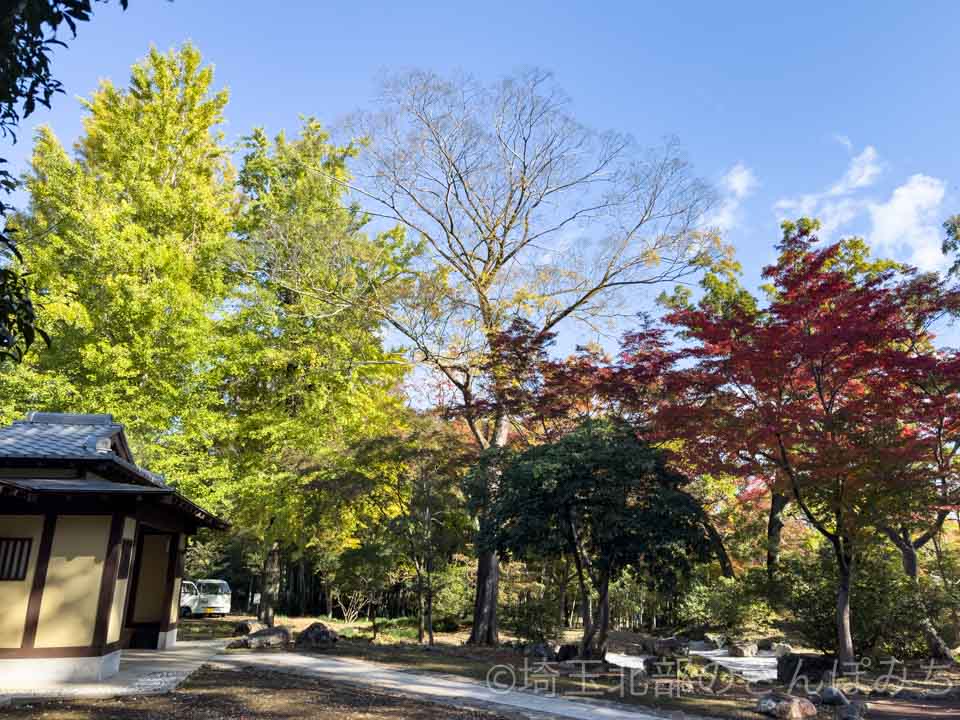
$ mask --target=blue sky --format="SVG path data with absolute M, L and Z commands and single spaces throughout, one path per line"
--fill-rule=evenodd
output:
M 65 143 L 79 133 L 81 110 L 74 97 L 88 94 L 104 76 L 124 84 L 131 64 L 152 44 L 164 49 L 192 39 L 215 67 L 217 84 L 230 87 L 227 134 L 233 141 L 261 124 L 270 132 L 297 127 L 299 113 L 315 115 L 328 124 L 369 101 L 379 71 L 418 66 L 440 71 L 463 70 L 490 79 L 524 66 L 536 65 L 552 70 L 573 99 L 576 117 L 593 127 L 631 132 L 642 143 L 677 134 L 699 172 L 718 186 L 723 199 L 713 220 L 724 226 L 753 286 L 760 268 L 772 258 L 779 217 L 816 214 L 827 223 L 828 235 L 863 234 L 883 254 L 934 268 L 944 264 L 938 250 L 943 219 L 960 210 L 960 153 L 957 141 L 960 95 L 959 2 L 849 2 L 841 3 L 593 2 L 285 2 L 131 0 L 128 12 L 102 5 L 69 48 L 56 52 L 55 71 L 68 93 L 29 119 L 11 156 L 18 170 L 29 152 L 29 128 L 48 122 Z

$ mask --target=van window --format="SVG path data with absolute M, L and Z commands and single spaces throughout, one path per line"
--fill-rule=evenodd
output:
M 181 595 L 193 595 L 197 594 L 197 589 L 194 583 L 188 581 L 184 581 L 181 586 Z
M 228 584 L 223 581 L 206 581 L 198 583 L 201 594 L 212 595 L 227 595 L 231 592 Z

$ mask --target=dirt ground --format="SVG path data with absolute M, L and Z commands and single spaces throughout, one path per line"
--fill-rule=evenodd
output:
M 355 720 L 362 718 L 461 718 L 493 720 L 501 715 L 471 710 L 460 710 L 406 698 L 322 682 L 265 674 L 248 675 L 204 669 L 172 696 L 69 704 L 50 704 L 0 713 L 0 717 L 47 718 L 54 720 L 126 720 L 134 718 L 222 720 L 323 718 Z M 344 636 L 333 653 L 360 658 L 410 671 L 466 677 L 483 682 L 492 666 L 500 664 L 518 667 L 524 658 L 509 647 L 479 648 L 463 645 L 467 632 L 437 633 L 437 646 L 428 649 L 409 637 L 409 629 L 385 627 L 374 641 L 368 621 L 350 625 L 320 617 Z M 591 686 L 598 691 L 592 696 L 670 715 L 679 712 L 735 720 L 751 720 L 761 717 L 752 712 L 757 700 L 738 684 L 721 694 L 707 695 L 697 692 L 669 699 L 644 696 L 619 696 L 617 683 L 598 682 Z M 960 717 L 960 704 L 956 699 L 948 703 L 915 701 L 872 701 L 869 717 L 885 720 L 942 720 Z M 208 639 L 214 637 L 230 637 L 243 616 L 220 618 L 196 618 L 180 622 L 180 639 Z M 282 618 L 276 620 L 297 633 L 319 618 Z M 581 685 L 561 678 L 556 687 L 563 694 L 577 694 Z M 953 670 L 943 679 L 952 687 L 960 686 L 960 674 Z M 618 633 L 614 640 L 626 644 L 637 640 L 628 633 Z M 927 684 L 911 673 L 911 687 L 922 688 Z M 823 707 L 820 718 L 831 718 L 833 714 Z
M 310 680 L 274 673 L 225 671 L 203 668 L 172 694 L 119 699 L 42 703 L 0 709 L 0 717 L 13 719 L 74 720 L 383 720 L 398 718 L 416 720 L 508 720 L 509 716 L 468 709 L 458 709 L 322 680 Z
M 408 633 L 400 634 L 388 627 L 382 628 L 374 642 L 368 620 L 347 624 L 325 618 L 318 619 L 334 628 L 345 637 L 334 652 L 340 655 L 356 657 L 407 670 L 467 677 L 482 682 L 493 665 L 503 664 L 519 668 L 523 657 L 509 647 L 479 648 L 465 645 L 467 630 L 450 633 L 437 633 L 437 645 L 432 648 L 421 647 Z M 761 716 L 753 713 L 757 699 L 738 684 L 719 695 L 706 695 L 696 692 L 668 699 L 646 695 L 621 697 L 616 684 L 599 681 L 594 687 L 598 691 L 593 697 L 640 707 L 668 715 L 677 711 L 732 720 L 752 720 Z M 869 717 L 885 720 L 940 720 L 960 717 L 960 702 L 888 700 L 870 700 L 871 710 Z M 244 616 L 230 616 L 222 619 L 198 618 L 180 623 L 182 638 L 228 637 Z M 924 683 L 922 669 L 914 668 L 910 675 L 910 686 L 917 689 L 945 683 L 952 688 L 960 685 L 960 674 L 955 670 L 946 672 L 940 683 Z M 276 620 L 297 633 L 319 618 L 282 618 Z M 639 639 L 633 633 L 615 632 L 610 639 L 614 645 L 625 647 Z M 579 683 L 560 680 L 556 688 L 563 694 L 575 694 L 580 688 Z M 577 630 L 570 630 L 564 640 L 569 642 L 577 640 Z M 820 718 L 833 718 L 833 713 L 827 708 L 822 708 Z

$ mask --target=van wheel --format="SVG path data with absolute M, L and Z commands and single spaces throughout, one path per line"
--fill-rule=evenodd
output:
M 191 610 L 188 606 L 184 606 L 180 608 L 180 616 L 183 618 L 190 618 L 192 613 Z

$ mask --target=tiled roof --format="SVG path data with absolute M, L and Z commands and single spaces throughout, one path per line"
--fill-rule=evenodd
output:
M 32 412 L 26 418 L 0 429 L 0 461 L 23 460 L 37 461 L 50 460 L 102 461 L 115 464 L 154 486 L 166 487 L 161 478 L 137 466 L 134 462 L 125 438 L 122 424 L 115 423 L 110 414 L 90 414 L 46 413 Z
M 87 493 L 100 494 L 168 495 L 174 493 L 174 489 L 167 487 L 154 487 L 86 478 L 0 478 L 0 484 L 6 485 L 30 492 L 68 494 L 83 494 Z

